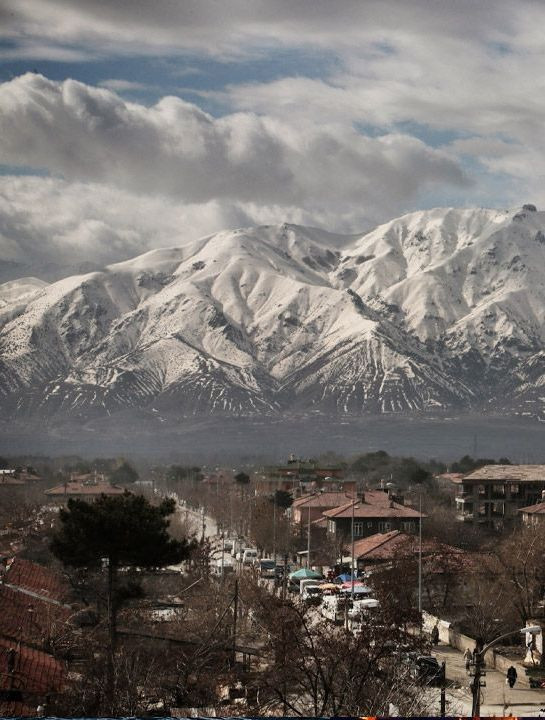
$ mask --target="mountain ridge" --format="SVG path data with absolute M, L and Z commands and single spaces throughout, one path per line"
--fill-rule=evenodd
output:
M 82 422 L 134 408 L 153 409 L 180 417 L 216 415 L 236 416 L 300 412 L 356 415 L 369 413 L 446 411 L 450 409 L 493 410 L 541 416 L 543 403 L 539 389 L 545 381 L 545 284 L 540 276 L 545 263 L 545 215 L 529 205 L 513 210 L 439 208 L 406 214 L 363 234 L 340 235 L 317 229 L 287 224 L 220 232 L 178 247 L 159 249 L 93 272 L 45 284 L 31 278 L 0 285 L 0 395 L 5 416 L 16 419 L 35 415 L 54 423 L 69 418 Z

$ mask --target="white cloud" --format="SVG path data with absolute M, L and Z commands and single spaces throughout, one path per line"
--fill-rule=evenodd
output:
M 0 86 L 0 152 L 4 163 L 44 168 L 59 179 L 6 179 L 2 185 L 10 200 L 0 214 L 8 230 L 1 248 L 31 257 L 33 245 L 48 258 L 61 248 L 76 253 L 78 245 L 102 262 L 161 244 L 180 229 L 192 236 L 242 224 L 289 221 L 320 225 L 332 230 L 357 231 L 438 198 L 450 202 L 499 204 L 510 198 L 539 200 L 545 161 L 542 131 L 545 108 L 545 50 L 540 29 L 545 25 L 545 5 L 527 0 L 477 3 L 472 0 L 368 0 L 299 0 L 184 1 L 150 0 L 4 0 L 0 14 L 5 56 L 73 61 L 129 55 L 156 55 L 169 65 L 169 83 L 176 74 L 204 72 L 202 86 L 194 88 L 194 103 L 167 96 L 151 107 L 125 100 L 115 93 L 149 89 L 145 84 L 117 77 L 118 69 L 97 88 L 70 80 L 58 84 L 38 75 L 25 75 Z M 239 82 L 236 68 L 258 56 L 272 58 L 279 48 L 321 59 L 329 70 L 313 77 L 278 75 L 273 82 Z M 222 118 L 211 117 L 196 104 L 210 98 L 204 55 L 235 62 L 229 69 L 230 85 L 214 92 L 229 110 Z M 24 217 L 25 234 L 17 234 L 13 210 Z M 57 197 L 59 187 L 72 203 L 70 212 Z M 155 218 L 152 223 L 138 211 L 142 206 Z M 184 55 L 185 70 L 174 56 Z M 55 227 L 47 213 L 59 217 Z M 253 77 L 248 64 L 243 77 Z
M 294 206 L 310 211 L 321 207 L 338 208 L 340 216 L 356 203 L 367 213 L 378 215 L 398 210 L 430 183 L 464 185 L 468 183 L 458 165 L 448 156 L 411 137 L 397 134 L 376 138 L 365 138 L 349 127 L 330 125 L 294 124 L 249 113 L 236 113 L 216 119 L 192 104 L 175 97 L 165 97 L 152 107 L 127 102 L 112 92 L 69 80 L 58 84 L 38 75 L 28 74 L 0 86 L 0 150 L 5 162 L 47 169 L 70 180 L 103 182 L 137 193 L 166 194 L 184 203 L 204 203 L 212 200 Z

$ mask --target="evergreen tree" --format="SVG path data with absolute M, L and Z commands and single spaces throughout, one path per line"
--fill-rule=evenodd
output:
M 134 567 L 155 568 L 180 562 L 188 557 L 193 545 L 186 540 L 178 541 L 168 535 L 168 518 L 175 510 L 175 500 L 165 498 L 159 506 L 154 506 L 142 496 L 126 493 L 121 496 L 108 497 L 103 495 L 92 503 L 76 499 L 69 499 L 66 510 L 62 508 L 59 514 L 60 526 L 54 534 L 51 545 L 52 553 L 67 566 L 94 568 L 107 567 L 108 621 L 110 642 L 109 667 L 112 673 L 116 642 L 117 612 L 126 590 L 118 587 L 118 570 L 122 567 Z

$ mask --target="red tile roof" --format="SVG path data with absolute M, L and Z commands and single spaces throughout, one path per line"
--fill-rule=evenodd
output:
M 327 507 L 332 508 L 345 504 L 351 498 L 343 492 L 325 492 L 321 493 L 306 494 L 294 500 L 292 504 L 292 508 L 305 507 Z
M 59 572 L 20 557 L 16 557 L 7 563 L 7 571 L 5 577 L 5 582 L 16 587 L 36 593 L 42 597 L 62 602 L 67 598 L 69 591 L 69 587 Z
M 331 519 L 344 518 L 352 518 L 352 512 L 355 518 L 374 518 L 381 517 L 418 518 L 421 516 L 419 512 L 413 509 L 390 500 L 386 492 L 379 490 L 373 491 L 366 491 L 364 496 L 365 500 L 359 499 L 347 502 L 339 507 L 324 511 L 323 515 Z
M 359 540 L 354 543 L 354 553 L 357 558 L 373 559 L 373 560 L 385 557 L 385 553 L 388 554 L 394 540 L 404 535 L 398 530 L 394 530 L 386 533 L 378 533 Z M 386 550 L 384 546 L 388 546 Z
M 38 598 L 5 585 L 0 585 L 0 635 L 38 645 L 42 643 L 64 631 L 68 619 L 72 613 L 71 609 L 47 600 Z
M 64 668 L 62 663 L 43 651 L 37 650 L 28 646 L 0 636 L 0 689 L 5 690 L 11 689 L 20 690 L 26 693 L 44 694 L 51 692 L 61 692 Z M 9 658 L 11 649 L 15 650 L 13 671 L 10 676 Z
M 31 705 L 21 701 L 5 700 L 0 700 L 0 717 L 5 718 L 18 717 L 16 718 L 27 717 L 34 717 L 38 716 L 37 708 L 38 703 Z

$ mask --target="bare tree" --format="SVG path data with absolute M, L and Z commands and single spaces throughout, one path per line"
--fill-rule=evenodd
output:
M 261 696 L 261 711 L 303 716 L 386 714 L 389 702 L 394 702 L 399 707 L 423 710 L 422 695 L 408 680 L 407 667 L 393 651 L 403 643 L 418 643 L 398 628 L 386 625 L 383 618 L 378 622 L 365 623 L 357 637 L 342 628 L 328 624 L 316 613 L 296 603 L 268 598 L 258 609 L 259 620 L 266 629 L 271 660 L 270 668 L 262 679 L 264 686 Z

